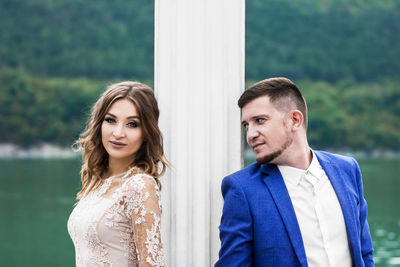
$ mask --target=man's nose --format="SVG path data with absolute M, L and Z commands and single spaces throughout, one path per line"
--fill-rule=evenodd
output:
M 259 133 L 257 129 L 257 127 L 250 125 L 248 125 L 247 130 L 247 138 L 248 142 L 252 140 L 257 137 L 258 137 Z

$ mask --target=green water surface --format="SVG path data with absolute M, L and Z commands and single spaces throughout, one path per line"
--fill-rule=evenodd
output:
M 79 177 L 80 163 L 78 159 L 47 160 L 29 159 L 15 159 L 11 160 L 0 160 L 0 252 L 1 266 L 39 266 L 43 267 L 64 266 L 74 266 L 74 250 L 72 242 L 68 234 L 66 224 L 75 202 L 74 197 L 80 186 Z M 390 266 L 400 266 L 400 159 L 364 159 L 359 161 L 363 173 L 365 194 L 369 207 L 369 220 L 375 251 L 375 261 L 377 267 Z

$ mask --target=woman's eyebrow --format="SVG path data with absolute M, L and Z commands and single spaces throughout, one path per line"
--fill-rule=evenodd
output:
M 129 116 L 128 119 L 140 119 L 139 116 L 135 115 L 133 116 Z
M 127 117 L 127 119 L 139 119 L 141 118 L 137 115 L 134 115 Z M 117 116 L 109 112 L 108 112 L 105 114 L 113 117 L 116 118 Z

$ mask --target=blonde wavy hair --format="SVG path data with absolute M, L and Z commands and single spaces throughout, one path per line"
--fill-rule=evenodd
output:
M 82 189 L 77 195 L 77 199 L 80 199 L 94 189 L 99 187 L 104 181 L 104 175 L 108 167 L 108 154 L 102 144 L 101 127 L 107 112 L 114 102 L 121 99 L 128 99 L 132 101 L 136 108 L 139 115 L 143 134 L 143 143 L 132 159 L 131 167 L 136 166 L 142 171 L 152 176 L 160 186 L 159 177 L 162 176 L 169 164 L 164 156 L 162 135 L 158 125 L 159 112 L 158 105 L 153 92 L 149 86 L 138 82 L 126 81 L 110 85 L 107 89 L 92 107 L 91 114 L 85 129 L 74 144 L 74 149 L 83 151 L 82 157 L 83 163 L 81 170 L 81 175 Z

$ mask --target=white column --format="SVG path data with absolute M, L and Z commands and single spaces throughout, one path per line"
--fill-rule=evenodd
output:
M 224 176 L 241 168 L 243 160 L 240 118 L 240 110 L 237 106 L 237 101 L 244 88 L 244 54 L 245 0 L 155 0 L 155 89 L 160 109 L 160 126 L 163 133 L 166 155 L 174 167 L 161 180 L 163 185 L 162 192 L 163 215 L 162 220 L 163 243 L 166 250 L 167 263 L 169 267 L 213 266 L 218 257 L 220 245 L 218 228 L 222 211 L 223 201 L 220 190 L 221 181 Z

